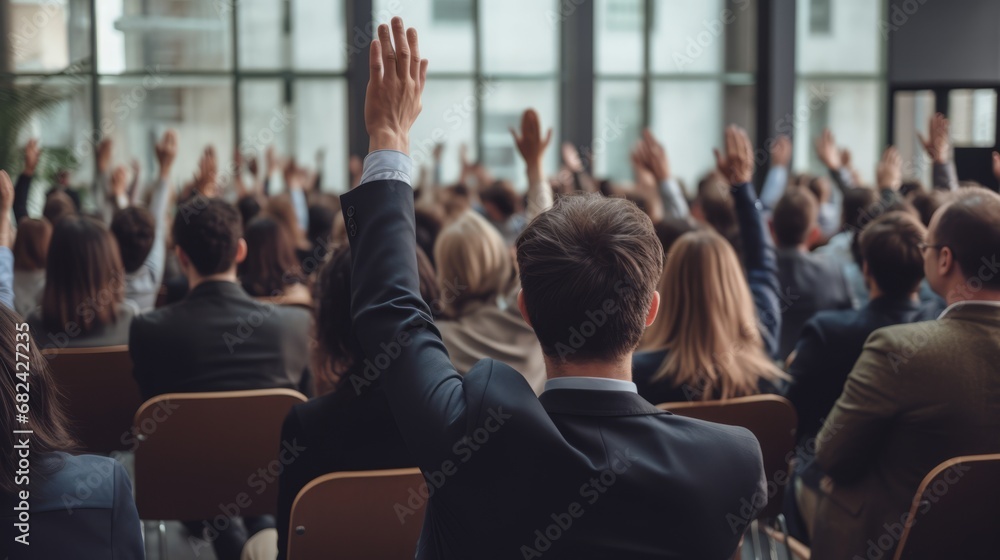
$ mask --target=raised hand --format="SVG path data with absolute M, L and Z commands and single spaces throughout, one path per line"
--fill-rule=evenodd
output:
M 99 174 L 103 175 L 109 172 L 113 153 L 113 141 L 109 138 L 105 138 L 98 144 L 96 162 L 97 170 Z
M 829 129 L 825 129 L 820 137 L 816 139 L 815 144 L 816 153 L 821 162 L 829 169 L 834 170 L 840 169 L 843 165 L 841 153 L 836 144 L 835 139 L 832 133 Z
M 512 126 L 510 130 L 521 156 L 529 167 L 535 165 L 540 166 L 546 149 L 551 141 L 553 132 L 550 127 L 542 138 L 540 119 L 535 109 L 526 109 L 522 115 L 520 136 Z
M 936 164 L 947 164 L 950 159 L 950 147 L 951 149 L 949 134 L 950 124 L 948 119 L 942 113 L 937 113 L 930 118 L 929 127 L 929 136 L 926 138 L 918 132 L 917 135 L 919 140 L 927 153 Z
M 787 167 L 790 165 L 792 156 L 792 144 L 790 138 L 785 135 L 779 135 L 776 139 L 770 150 L 770 165 L 776 167 Z
M 662 145 L 655 137 L 649 129 L 644 129 L 642 138 L 636 146 L 633 152 L 633 162 L 641 164 L 652 176 L 658 184 L 670 178 L 670 171 L 669 160 L 665 149 Z
M 218 174 L 218 166 L 216 153 L 214 147 L 210 145 L 205 148 L 199 163 L 199 169 L 195 177 L 194 188 L 202 195 L 211 198 L 217 196 L 218 192 L 217 178 Z
M 373 41 L 370 48 L 370 78 L 366 92 L 365 111 L 365 124 L 370 137 L 370 151 L 386 149 L 409 153 L 409 131 L 421 110 L 421 96 L 426 80 L 428 60 L 420 58 L 416 29 L 411 28 L 404 31 L 404 25 L 400 16 L 391 19 L 392 37 L 390 39 L 390 26 L 383 24 L 378 27 L 378 39 Z
M 894 191 L 898 191 L 902 184 L 902 158 L 894 146 L 890 146 L 885 150 L 879 163 L 876 172 L 878 187 L 882 189 L 890 189 Z
M 566 167 L 573 173 L 581 173 L 584 169 L 583 164 L 578 150 L 572 143 L 567 141 L 562 143 L 561 150 L 563 162 Z
M 13 236 L 11 231 L 10 214 L 13 205 L 14 189 L 11 180 L 6 171 L 0 169 L 0 246 L 11 247 L 13 240 Z
M 173 164 L 176 158 L 178 146 L 178 137 L 177 132 L 173 129 L 167 129 L 164 133 L 160 141 L 154 147 L 155 154 L 158 164 L 160 172 L 160 177 L 163 181 L 168 179 Z
M 126 195 L 126 191 L 128 184 L 128 172 L 125 166 L 120 165 L 115 167 L 111 175 L 110 187 L 112 196 L 117 200 L 119 200 Z
M 29 140 L 24 149 L 24 168 L 22 172 L 25 176 L 30 176 L 34 175 L 35 170 L 39 161 L 41 149 L 40 148 L 37 139 L 33 138 Z
M 753 147 L 745 130 L 735 125 L 730 125 L 725 132 L 725 154 L 721 154 L 718 149 L 714 150 L 718 170 L 726 179 L 732 187 L 751 182 L 754 170 L 754 160 Z

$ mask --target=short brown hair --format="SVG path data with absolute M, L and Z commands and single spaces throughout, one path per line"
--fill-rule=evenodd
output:
M 897 296 L 907 296 L 916 290 L 924 276 L 924 265 L 920 245 L 926 239 L 926 228 L 910 213 L 895 211 L 886 214 L 875 220 L 862 231 L 859 243 L 863 260 L 867 263 L 868 271 L 881 291 L 888 295 Z
M 157 225 L 154 218 L 147 209 L 134 206 L 130 206 L 115 213 L 110 226 L 111 231 L 118 243 L 125 271 L 131 273 L 139 269 L 145 262 L 152 250 L 155 241 Z
M 17 232 L 12 250 L 14 257 L 14 266 L 15 270 L 30 271 L 43 270 L 46 265 L 48 250 L 52 234 L 52 226 L 46 219 L 22 218 L 18 224 Z
M 43 215 L 54 227 L 62 218 L 77 214 L 77 209 L 75 204 L 71 198 L 65 192 L 57 191 L 47 196 L 43 211 Z
M 981 187 L 971 187 L 958 190 L 953 201 L 940 210 L 941 214 L 934 233 L 934 241 L 936 245 L 949 247 L 963 275 L 967 278 L 979 277 L 984 287 L 991 289 L 1000 289 L 1000 274 L 994 272 L 988 275 L 978 273 L 984 266 L 991 267 L 992 260 L 1000 256 L 1000 195 Z
M 635 350 L 645 329 L 645 321 L 663 265 L 663 251 L 649 218 L 635 204 L 623 199 L 604 198 L 597 194 L 581 194 L 560 197 L 551 209 L 541 214 L 527 226 L 515 243 L 520 279 L 529 318 L 545 354 L 565 362 L 610 361 L 622 358 Z
M 818 204 L 814 195 L 808 189 L 800 188 L 793 188 L 784 194 L 777 203 L 773 211 L 772 220 L 776 242 L 779 247 L 794 247 L 806 243 L 809 232 L 817 224 L 818 214 Z

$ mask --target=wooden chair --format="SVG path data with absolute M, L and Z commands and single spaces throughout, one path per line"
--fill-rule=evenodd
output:
M 87 452 L 106 454 L 115 451 L 131 449 L 135 443 L 130 432 L 133 416 L 142 403 L 139 389 L 132 375 L 132 365 L 127 346 L 121 346 L 43 350 L 56 384 L 60 391 L 71 425 L 72 432 Z
M 146 401 L 135 414 L 134 427 L 139 443 L 135 451 L 134 485 L 136 504 L 140 518 L 156 520 L 210 520 L 220 516 L 256 516 L 276 513 L 278 486 L 277 478 L 286 463 L 295 459 L 295 450 L 290 447 L 281 453 L 280 433 L 283 421 L 293 406 L 307 400 L 301 393 L 287 389 L 267 389 L 247 391 L 163 394 Z M 164 526 L 160 523 L 161 558 L 165 553 Z
M 914 521 L 905 525 L 893 559 L 897 560 L 916 560 L 950 558 L 961 558 L 965 560 L 992 559 L 1000 556 L 996 538 L 1000 528 L 1000 454 L 959 457 L 943 462 L 929 473 L 918 488 L 909 511 L 909 519 Z
M 768 504 L 760 514 L 760 518 L 776 518 L 781 511 L 785 488 L 791 481 L 791 472 L 788 460 L 795 446 L 795 432 L 797 424 L 797 414 L 792 404 L 781 396 L 766 394 L 715 401 L 683 402 L 658 404 L 658 408 L 683 416 L 724 424 L 744 427 L 753 433 L 760 443 L 769 491 L 774 488 L 776 494 L 768 496 Z
M 318 558 L 342 558 L 356 560 L 408 560 L 414 557 L 424 515 L 426 500 L 420 496 L 426 495 L 425 479 L 418 468 L 360 472 L 344 472 L 329 474 L 311 481 L 300 491 L 293 504 L 290 519 L 288 560 L 298 560 Z

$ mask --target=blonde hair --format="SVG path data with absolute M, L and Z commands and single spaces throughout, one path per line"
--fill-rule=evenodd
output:
M 682 235 L 671 248 L 659 284 L 661 299 L 658 320 L 646 331 L 641 344 L 641 350 L 668 349 L 668 355 L 654 376 L 653 381 L 668 379 L 676 386 L 690 386 L 701 392 L 701 400 L 722 399 L 759 393 L 758 382 L 762 378 L 772 381 L 787 377 L 765 353 L 752 296 L 735 252 L 725 238 L 709 228 Z
M 472 301 L 486 301 L 507 294 L 515 285 L 515 272 L 511 253 L 497 230 L 482 217 L 473 211 L 466 211 L 441 231 L 435 243 L 434 250 L 438 284 L 441 291 L 442 310 L 445 316 L 455 318 L 461 314 L 464 306 Z

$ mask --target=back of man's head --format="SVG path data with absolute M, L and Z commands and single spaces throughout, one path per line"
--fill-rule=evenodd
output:
M 854 187 L 846 191 L 844 195 L 842 203 L 842 220 L 846 229 L 850 231 L 856 232 L 862 229 L 866 223 L 871 220 L 873 207 L 877 204 L 878 198 L 877 194 L 873 189 L 862 187 Z
M 147 209 L 131 206 L 116 213 L 109 228 L 117 241 L 126 273 L 132 273 L 139 269 L 148 257 L 154 244 L 156 227 L 154 219 Z
M 896 211 L 888 213 L 869 224 L 860 235 L 860 250 L 869 275 L 885 295 L 895 297 L 904 297 L 914 294 L 924 276 L 924 267 L 920 244 L 924 242 L 926 235 L 926 228 L 911 214 Z
M 537 217 L 521 234 L 515 244 L 522 290 L 529 318 L 546 355 L 562 362 L 614 362 L 634 351 L 642 335 L 656 285 L 663 267 L 663 252 L 649 218 L 630 201 L 591 195 L 562 196 L 551 209 Z
M 931 238 L 935 246 L 949 248 L 963 276 L 967 279 L 978 277 L 985 289 L 1000 290 L 1000 274 L 991 268 L 1000 256 L 1000 195 L 984 188 L 972 187 L 959 190 L 952 201 L 940 209 L 935 216 L 936 224 L 932 223 Z
M 200 276 L 207 276 L 228 271 L 234 266 L 242 231 L 241 215 L 233 206 L 223 201 L 196 196 L 179 207 L 174 220 L 172 234 L 174 242 L 184 253 Z
M 818 205 L 815 197 L 809 190 L 802 188 L 788 190 L 778 201 L 773 211 L 772 222 L 775 239 L 778 246 L 784 248 L 793 248 L 808 242 L 811 233 L 817 225 L 818 213 Z

